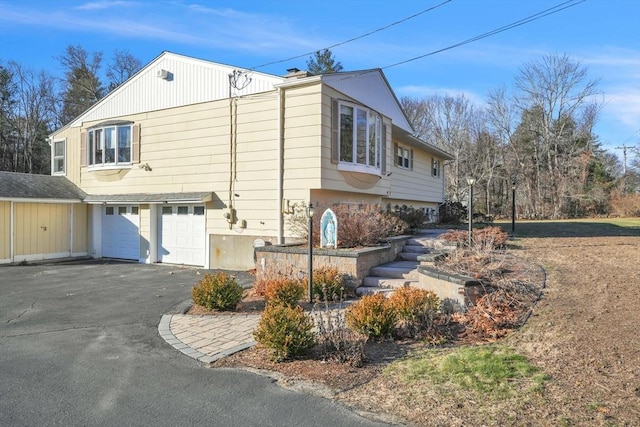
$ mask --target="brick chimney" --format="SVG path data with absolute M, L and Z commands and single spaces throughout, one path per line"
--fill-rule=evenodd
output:
M 308 77 L 311 75 L 306 71 L 301 71 L 300 69 L 296 68 L 289 68 L 291 69 L 287 69 L 287 73 L 284 77 L 288 79 L 298 79 L 306 77 Z

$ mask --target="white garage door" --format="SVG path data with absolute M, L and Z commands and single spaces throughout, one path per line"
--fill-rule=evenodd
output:
M 160 211 L 159 226 L 159 237 L 158 262 L 204 266 L 205 262 L 205 209 L 203 205 L 173 205 L 171 206 L 163 206 Z
M 103 257 L 112 258 L 129 259 L 138 261 L 140 257 L 140 253 L 139 210 L 138 206 L 128 205 L 123 205 L 119 206 L 105 206 L 103 211 L 102 222 L 102 253 Z

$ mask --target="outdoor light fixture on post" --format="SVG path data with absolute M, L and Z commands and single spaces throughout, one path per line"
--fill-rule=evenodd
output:
M 309 303 L 313 303 L 312 285 L 313 263 L 313 217 L 315 213 L 315 209 L 310 201 L 306 209 L 306 213 L 308 220 L 308 283 Z
M 475 178 L 467 177 L 467 182 L 469 186 L 468 221 L 468 245 L 471 249 L 472 241 L 472 230 L 473 208 L 473 186 L 476 182 Z
M 513 235 L 515 232 L 515 219 L 516 215 L 515 200 L 516 182 L 514 181 L 511 188 L 512 190 L 512 226 L 511 230 Z

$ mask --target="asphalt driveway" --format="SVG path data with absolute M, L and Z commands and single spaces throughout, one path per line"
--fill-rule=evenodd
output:
M 180 310 L 190 297 L 191 286 L 202 276 L 193 268 L 98 261 L 87 261 L 23 266 L 0 266 L 0 426 L 90 425 L 95 426 L 167 426 L 186 425 L 237 426 L 360 426 L 383 425 L 362 418 L 330 400 L 282 389 L 267 378 L 242 371 L 207 368 L 169 346 L 158 334 L 157 327 L 162 315 Z

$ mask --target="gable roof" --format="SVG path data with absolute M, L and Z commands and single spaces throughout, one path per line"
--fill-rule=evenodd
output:
M 0 200 L 27 199 L 63 200 L 80 202 L 87 195 L 83 191 L 66 178 L 62 176 L 40 175 L 21 173 L 0 171 Z
M 272 75 L 164 51 L 127 80 L 68 124 L 53 133 L 52 137 L 68 127 L 78 127 L 87 121 L 104 120 L 129 115 L 212 101 L 229 97 L 230 93 L 241 96 L 274 90 L 274 85 L 284 82 L 284 78 Z M 236 88 L 230 88 L 230 76 L 239 71 L 241 76 Z
M 394 125 L 412 134 L 414 132 L 412 127 L 405 115 L 395 94 L 381 69 L 377 68 L 375 69 L 334 73 L 322 75 L 322 81 L 337 90 L 357 100 L 392 119 Z

